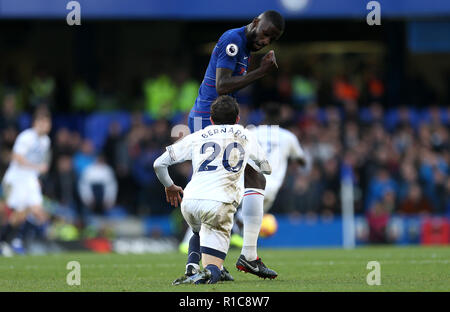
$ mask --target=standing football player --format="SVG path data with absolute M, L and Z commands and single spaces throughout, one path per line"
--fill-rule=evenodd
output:
M 4 243 L 10 243 L 15 251 L 23 252 L 23 248 L 21 239 L 19 235 L 21 227 L 24 223 L 28 215 L 32 215 L 40 226 L 47 221 L 47 215 L 43 208 L 43 198 L 40 184 L 38 179 L 39 175 L 44 174 L 48 171 L 50 158 L 50 138 L 48 137 L 51 127 L 51 117 L 49 113 L 46 109 L 37 109 L 33 117 L 32 127 L 21 132 L 16 139 L 13 146 L 11 162 L 5 173 L 2 183 L 2 187 L 6 198 L 6 203 L 12 210 L 7 223 L 0 231 L 0 240 Z
M 193 231 L 193 235 L 190 241 L 190 251 L 186 271 L 190 273 L 174 281 L 175 285 L 183 283 L 215 283 L 221 279 L 221 271 L 229 246 L 234 215 L 244 193 L 243 185 L 240 180 L 244 172 L 247 163 L 250 158 L 263 174 L 271 174 L 271 169 L 264 152 L 251 132 L 239 124 L 239 106 L 234 98 L 224 95 L 217 98 L 211 106 L 210 125 L 185 137 L 174 144 L 166 148 L 166 152 L 154 162 L 154 166 L 156 174 L 161 183 L 165 186 L 166 200 L 176 207 L 181 203 L 181 209 L 183 216 Z M 192 178 L 184 190 L 173 183 L 168 173 L 168 166 L 181 162 L 192 159 L 193 173 Z M 199 262 L 201 258 L 204 270 L 200 270 Z
M 210 105 L 220 95 L 228 95 L 235 96 L 236 92 L 268 74 L 274 69 L 278 67 L 273 50 L 269 51 L 262 59 L 259 67 L 247 73 L 251 52 L 258 51 L 280 38 L 284 30 L 285 24 L 283 17 L 277 11 L 269 10 L 254 18 L 250 24 L 242 27 L 226 31 L 219 39 L 213 51 L 195 103 L 189 115 L 188 123 L 191 133 L 204 128 L 211 124 L 210 117 Z M 278 273 L 266 267 L 257 254 L 257 241 L 263 216 L 263 209 L 265 182 L 264 175 L 260 173 L 251 166 L 245 166 L 245 190 L 247 195 L 243 198 L 242 203 L 244 230 L 242 252 L 236 264 L 237 267 L 242 267 L 249 272 L 263 278 L 276 278 Z M 196 251 L 189 248 L 188 255 Z
M 290 160 L 295 161 L 301 166 L 306 169 L 307 162 L 307 157 L 300 144 L 295 134 L 290 131 L 279 126 L 280 122 L 280 106 L 278 103 L 270 102 L 264 105 L 265 119 L 263 123 L 251 130 L 257 138 L 259 143 L 265 151 L 272 168 L 273 172 L 270 176 L 266 176 L 266 184 L 264 202 L 264 211 L 266 214 L 272 206 L 277 194 L 283 183 L 286 173 L 288 162 Z

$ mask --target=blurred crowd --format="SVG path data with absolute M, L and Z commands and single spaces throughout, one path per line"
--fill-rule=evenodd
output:
M 306 71 L 299 74 L 284 72 L 263 79 L 239 93 L 238 100 L 241 105 L 241 125 L 258 124 L 265 120 L 259 105 L 267 101 L 277 102 L 282 108 L 282 126 L 295 133 L 311 160 L 308 169 L 297 170 L 295 163 L 289 166 L 285 181 L 272 209 L 272 213 L 287 213 L 296 218 L 332 218 L 341 213 L 341 179 L 344 169 L 350 173 L 354 182 L 355 213 L 366 214 L 372 227 L 380 226 L 390 214 L 450 214 L 449 139 L 450 109 L 445 106 L 414 107 L 402 105 L 388 108 L 386 104 L 386 88 L 382 79 L 374 73 L 364 71 L 357 79 L 350 75 L 337 75 L 325 82 Z M 115 120 L 109 121 L 107 135 L 99 146 L 86 134 L 82 124 L 71 128 L 55 121 L 51 135 L 52 143 L 52 160 L 50 172 L 42 178 L 43 191 L 47 198 L 76 219 L 82 219 L 86 213 L 104 214 L 118 206 L 131 215 L 150 215 L 169 214 L 174 210 L 166 203 L 163 190 L 154 173 L 153 162 L 178 136 L 172 136 L 172 128 L 178 124 L 187 124 L 186 117 L 196 97 L 199 83 L 180 70 L 173 78 L 163 75 L 142 81 L 140 99 L 130 101 L 141 101 L 143 105 L 123 113 L 130 118 L 129 128 Z M 40 72 L 32 82 L 26 97 L 6 80 L 1 89 L 0 140 L 0 177 L 4 173 L 8 165 L 14 140 L 23 127 L 20 122 L 22 114 L 43 103 L 57 112 L 56 86 L 52 77 Z M 70 93 L 72 112 L 88 118 L 91 113 L 128 108 L 120 107 L 112 89 L 105 87 L 94 91 L 86 82 L 80 81 L 74 84 Z M 170 168 L 174 183 L 184 186 L 189 180 L 192 168 L 188 162 Z

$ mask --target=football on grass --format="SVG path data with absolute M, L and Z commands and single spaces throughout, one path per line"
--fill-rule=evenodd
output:
M 260 237 L 269 237 L 275 234 L 277 230 L 278 226 L 277 221 L 274 215 L 270 214 L 264 214 L 262 222 L 260 232 Z

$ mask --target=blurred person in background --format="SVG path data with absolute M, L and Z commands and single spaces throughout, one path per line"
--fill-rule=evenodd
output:
M 369 207 L 368 212 L 366 216 L 369 228 L 369 243 L 379 244 L 388 243 L 387 233 L 387 229 L 388 223 L 390 219 L 390 214 L 386 209 L 382 202 L 376 201 Z
M 415 183 L 410 186 L 408 190 L 407 196 L 400 202 L 399 207 L 399 212 L 403 214 L 421 214 L 425 213 L 427 214 L 432 212 L 433 210 L 432 206 L 429 200 L 424 196 L 423 197 L 422 191 L 419 185 Z
M 118 185 L 118 189 L 117 204 L 122 205 L 126 207 L 130 207 L 134 206 L 134 195 L 135 187 L 134 182 L 131 176 L 130 163 L 130 157 L 128 149 L 128 144 L 126 135 L 124 135 L 121 124 L 117 121 L 113 121 L 109 125 L 106 141 L 103 147 L 103 154 L 109 166 L 112 167 L 117 177 Z
M 178 90 L 176 86 L 168 74 L 160 74 L 157 78 L 153 79 L 148 79 L 144 81 L 143 86 L 146 104 L 146 110 L 149 115 L 154 119 L 171 117 L 175 110 L 175 104 Z
M 417 171 L 414 166 L 413 163 L 409 162 L 403 162 L 400 168 L 400 175 L 398 181 L 399 181 L 398 196 L 400 201 L 403 201 L 408 195 L 412 186 L 418 182 L 417 173 Z
M 81 175 L 78 184 L 79 195 L 83 204 L 95 214 L 102 214 L 113 207 L 115 203 L 117 195 L 117 183 L 114 172 L 111 167 L 106 164 L 104 156 L 100 155 L 96 158 L 95 162 L 87 166 Z
M 78 177 L 80 177 L 88 166 L 95 162 L 96 157 L 95 156 L 95 151 L 94 146 L 91 140 L 87 139 L 85 139 L 81 144 L 81 146 L 79 150 L 74 154 L 73 163 L 74 163 L 74 167 Z
M 383 199 L 386 193 L 391 191 L 396 192 L 397 188 L 397 184 L 395 180 L 391 176 L 387 168 L 383 168 L 378 169 L 375 176 L 370 180 L 367 192 L 367 196 L 366 207 L 372 206 L 374 202 L 379 201 Z
M 49 107 L 54 108 L 54 98 L 55 94 L 56 82 L 53 76 L 48 73 L 47 66 L 41 64 L 37 66 L 35 75 L 32 80 L 30 84 L 30 88 L 31 92 L 30 97 L 30 104 L 32 108 L 36 108 L 46 103 Z
M 50 114 L 47 109 L 39 107 L 36 111 L 33 117 L 32 127 L 21 132 L 13 145 L 11 162 L 3 178 L 2 187 L 8 207 L 12 209 L 12 213 L 9 217 L 7 224 L 2 227 L 0 233 L 0 240 L 4 244 L 11 244 L 15 253 L 24 253 L 23 240 L 23 230 L 28 217 L 31 216 L 31 222 L 41 226 L 47 221 L 48 216 L 43 207 L 43 197 L 40 183 L 38 179 L 40 175 L 46 174 L 49 168 L 50 158 L 50 139 L 48 136 L 52 124 Z
M 44 193 L 51 198 L 57 200 L 61 206 L 78 214 L 80 221 L 83 221 L 83 217 L 79 202 L 77 186 L 77 176 L 73 166 L 73 160 L 71 156 L 62 154 L 56 159 L 54 167 L 50 170 L 49 174 L 45 180 L 44 189 Z
M 301 167 L 305 167 L 307 159 L 304 151 L 295 135 L 288 130 L 279 126 L 281 122 L 281 107 L 280 103 L 274 102 L 267 102 L 262 105 L 265 115 L 265 119 L 259 126 L 251 128 L 252 133 L 254 133 L 260 145 L 265 151 L 268 159 L 272 167 L 273 173 L 265 176 L 266 183 L 262 214 L 267 213 L 271 209 L 285 178 L 289 161 L 294 162 Z M 242 224 L 245 213 L 240 207 L 237 214 L 237 221 Z M 233 232 L 232 240 L 238 241 L 237 234 Z M 238 246 L 242 247 L 242 242 L 233 242 Z M 242 231 L 245 237 L 245 225 Z M 247 218 L 251 218 L 256 216 L 249 215 Z
M 86 113 L 91 112 L 95 109 L 96 103 L 96 95 L 93 89 L 89 86 L 87 82 L 83 80 L 77 80 L 73 85 L 71 95 L 72 93 L 71 105 L 73 110 L 80 112 L 84 112 Z
M 321 200 L 319 190 L 316 185 L 312 185 L 307 176 L 297 175 L 293 187 L 293 194 L 292 194 L 290 207 L 291 209 L 290 213 L 292 217 L 304 217 L 309 220 L 316 220 L 319 214 L 320 200 Z
M 71 132 L 66 128 L 63 127 L 57 130 L 54 137 L 53 152 L 53 157 L 55 161 L 61 156 L 73 156 L 78 150 L 78 145 L 80 144 L 80 140 L 79 135 L 75 132 Z
M 264 212 L 267 213 L 272 206 L 276 196 L 284 180 L 289 160 L 293 161 L 302 167 L 306 166 L 306 156 L 304 151 L 299 142 L 298 138 L 288 130 L 279 126 L 281 122 L 280 117 L 280 104 L 276 102 L 268 102 L 263 105 L 265 116 L 265 120 L 257 127 L 250 129 L 256 135 L 258 142 L 265 151 L 274 172 L 270 176 L 266 176 L 266 184 L 264 200 Z
M 18 117 L 18 113 L 16 109 L 16 95 L 13 93 L 7 93 L 3 98 L 3 100 L 0 117 L 0 132 L 8 128 L 12 128 L 18 131 L 19 129 Z
M 175 101 L 175 109 L 177 112 L 188 113 L 192 107 L 192 103 L 196 101 L 195 100 L 198 94 L 199 83 L 190 76 L 189 70 L 185 67 L 180 67 L 177 71 L 175 75 L 175 83 L 177 87 L 178 92 Z
M 7 93 L 3 98 L 0 117 L 0 176 L 2 176 L 6 170 L 9 164 L 11 155 L 11 150 L 13 146 L 15 140 L 19 132 L 19 128 L 18 115 L 16 108 L 16 95 L 13 93 Z

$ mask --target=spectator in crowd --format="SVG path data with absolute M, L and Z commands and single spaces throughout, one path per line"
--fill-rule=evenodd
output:
M 36 70 L 36 74 L 33 78 L 30 84 L 31 93 L 30 97 L 30 101 L 31 107 L 35 108 L 44 104 L 45 103 L 50 108 L 54 108 L 54 100 L 56 83 L 54 77 L 48 72 L 47 67 L 40 64 Z
M 387 230 L 387 226 L 390 219 L 390 215 L 388 211 L 386 211 L 385 207 L 382 202 L 377 201 L 372 204 L 367 214 L 367 218 L 369 230 L 369 242 L 377 244 L 377 243 L 381 244 L 388 243 Z
M 72 158 L 68 155 L 62 155 L 56 159 L 56 168 L 50 172 L 46 185 L 46 193 L 51 195 L 51 197 L 58 200 L 62 205 L 76 209 L 77 201 L 77 179 L 76 174 L 73 167 L 73 162 Z
M 9 93 L 4 96 L 0 116 L 0 131 L 11 128 L 15 129 L 16 131 L 19 130 L 18 117 L 16 106 L 16 95 L 13 93 Z
M 135 203 L 134 196 L 133 194 L 136 187 L 131 175 L 131 169 L 130 171 L 131 162 L 128 147 L 127 137 L 122 128 L 121 124 L 116 121 L 112 121 L 109 126 L 107 139 L 103 148 L 103 153 L 108 164 L 114 171 L 117 177 L 118 185 L 118 191 L 117 204 L 127 207 L 133 207 Z
M 82 142 L 81 147 L 81 149 L 77 152 L 75 153 L 74 158 L 74 167 L 78 177 L 82 175 L 85 169 L 95 161 L 95 157 L 94 152 L 95 154 L 94 146 L 91 140 L 87 139 L 86 139 Z
M 113 207 L 116 201 L 117 193 L 117 183 L 114 172 L 111 167 L 107 165 L 103 156 L 99 155 L 94 163 L 88 165 L 82 173 L 78 183 L 79 194 L 83 204 L 96 214 L 101 214 Z
M 80 138 L 79 134 L 75 132 L 71 132 L 66 128 L 62 127 L 56 131 L 54 143 L 52 148 L 53 150 L 53 155 L 54 159 L 58 159 L 61 156 L 73 156 L 77 151 L 79 147 L 80 143 Z
M 302 145 L 308 152 L 314 165 L 310 174 L 302 175 L 296 170 L 288 172 L 279 196 L 280 205 L 275 205 L 273 211 L 325 216 L 340 214 L 340 174 L 343 164 L 352 168 L 355 181 L 355 211 L 380 215 L 377 205 L 389 214 L 412 210 L 426 205 L 426 211 L 441 214 L 449 211 L 449 130 L 450 110 L 434 104 L 422 112 L 404 106 L 386 107 L 385 81 L 375 65 L 362 65 L 362 70 L 329 76 L 321 76 L 319 68 L 327 64 L 324 58 L 306 61 L 301 70 L 292 66 L 280 66 L 280 72 L 262 80 L 237 96 L 254 105 L 242 105 L 242 124 L 259 123 L 257 106 L 268 100 L 281 100 L 282 125 L 297 135 Z M 171 128 L 182 119 L 181 115 L 191 105 L 189 98 L 195 98 L 195 81 L 185 69 L 181 68 L 145 81 L 138 80 L 139 89 L 144 97 L 146 115 L 139 113 L 131 113 L 131 127 L 127 132 L 116 122 L 111 122 L 102 152 L 117 178 L 118 187 L 117 202 L 126 207 L 131 214 L 168 214 L 172 209 L 165 203 L 163 191 L 156 180 L 151 164 L 157 155 L 177 138 L 171 138 Z M 80 139 L 84 129 L 77 124 L 77 128 L 54 127 L 52 175 L 43 185 L 48 195 L 64 203 L 72 202 L 68 177 L 75 173 L 75 185 L 79 182 L 84 170 L 95 161 L 94 146 L 90 138 Z M 99 108 L 98 99 L 106 103 L 99 105 L 106 109 L 117 107 L 122 90 L 115 86 L 114 76 L 108 77 L 107 71 L 101 71 L 98 87 L 90 89 L 85 81 L 79 81 L 70 88 L 75 106 L 84 113 Z M 16 93 L 7 92 L 2 95 L 2 113 L 0 117 L 0 174 L 8 163 L 11 148 L 20 127 Z M 36 86 L 31 91 L 31 100 L 52 101 L 55 87 L 51 83 L 54 73 L 42 71 L 35 80 Z M 181 164 L 170 169 L 180 185 L 185 184 L 192 173 L 189 164 Z M 417 195 L 417 185 L 421 194 Z
M 174 111 L 176 98 L 177 94 L 177 88 L 170 77 L 166 74 L 162 74 L 154 79 L 147 79 L 144 83 L 143 87 L 146 100 L 146 110 L 150 115 L 154 119 L 171 117 Z
M 72 107 L 75 111 L 84 112 L 91 112 L 95 109 L 96 101 L 95 92 L 90 87 L 85 80 L 80 80 L 75 82 L 72 88 L 72 96 L 71 103 Z
M 423 196 L 420 186 L 417 184 L 412 184 L 409 188 L 408 194 L 399 205 L 399 212 L 405 214 L 431 213 L 433 209 L 431 204 L 427 198 Z

